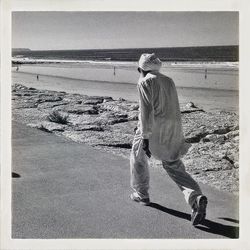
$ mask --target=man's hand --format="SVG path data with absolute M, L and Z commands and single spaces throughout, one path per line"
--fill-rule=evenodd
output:
M 151 153 L 149 149 L 149 140 L 147 139 L 143 139 L 143 146 L 142 147 L 146 154 L 149 158 L 151 157 Z
M 134 133 L 136 133 L 138 127 L 136 126 L 134 129 Z

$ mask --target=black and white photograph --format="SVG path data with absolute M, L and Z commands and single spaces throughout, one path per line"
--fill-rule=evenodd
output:
M 109 239 L 194 239 L 240 239 L 240 183 L 239 179 L 240 113 L 239 91 L 240 11 L 106 11 L 11 11 L 11 111 L 11 223 L 10 236 L 12 240 Z

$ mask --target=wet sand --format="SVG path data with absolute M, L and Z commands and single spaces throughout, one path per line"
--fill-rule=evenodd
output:
M 138 96 L 136 86 L 136 77 L 133 83 L 116 82 L 106 81 L 103 77 L 103 81 L 97 80 L 91 80 L 75 79 L 68 77 L 62 77 L 47 75 L 43 75 L 39 74 L 39 82 L 37 79 L 37 75 L 35 72 L 31 73 L 17 72 L 13 71 L 12 78 L 14 83 L 25 83 L 26 86 L 40 89 L 44 89 L 58 91 L 64 91 L 70 93 L 78 93 L 93 96 L 110 96 L 114 98 L 123 98 L 132 101 L 138 101 Z M 237 90 L 208 88 L 197 84 L 197 87 L 183 87 L 178 85 L 178 77 L 172 77 L 176 83 L 180 104 L 192 101 L 200 107 L 207 111 L 218 111 L 223 110 L 238 113 L 238 103 L 239 95 Z M 44 72 L 36 71 L 40 73 L 46 73 Z M 98 77 L 98 70 L 96 74 Z M 237 89 L 237 86 L 234 87 Z M 136 74 L 137 78 L 138 74 Z

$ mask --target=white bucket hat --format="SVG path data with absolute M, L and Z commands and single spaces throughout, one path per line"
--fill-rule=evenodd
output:
M 139 61 L 139 68 L 140 68 L 145 71 L 159 71 L 162 65 L 162 63 L 159 58 L 158 59 L 154 53 L 151 54 L 142 54 Z

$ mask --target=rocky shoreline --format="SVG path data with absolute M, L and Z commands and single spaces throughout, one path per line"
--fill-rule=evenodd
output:
M 20 84 L 16 84 L 12 86 L 12 119 L 48 133 L 54 133 L 80 143 L 85 143 L 95 147 L 124 157 L 129 158 L 130 150 L 136 125 L 138 120 L 138 103 L 125 100 L 121 98 L 117 100 L 107 96 L 91 96 L 44 90 L 33 89 Z M 239 187 L 239 156 L 238 152 L 239 144 L 239 128 L 238 123 L 239 119 L 237 114 L 223 111 L 219 112 L 206 112 L 196 107 L 191 102 L 186 105 L 181 107 L 183 126 L 186 141 L 190 142 L 192 146 L 187 154 L 183 159 L 187 170 L 195 179 L 221 190 L 232 192 L 237 194 Z M 158 161 L 151 159 L 150 162 L 151 166 L 158 168 L 164 175 L 165 173 Z

